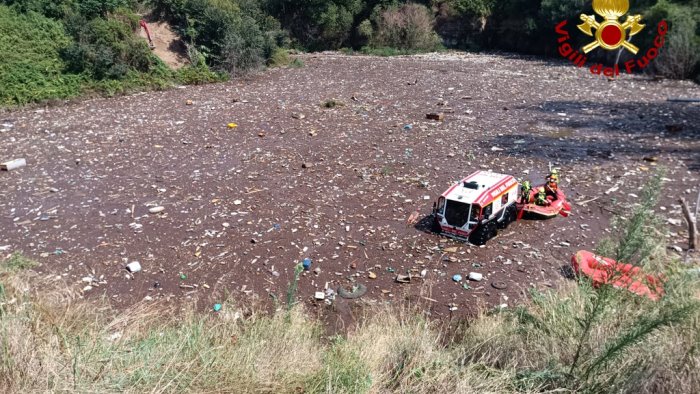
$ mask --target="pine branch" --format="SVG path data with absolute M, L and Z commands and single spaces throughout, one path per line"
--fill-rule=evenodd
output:
M 663 309 L 660 315 L 653 317 L 641 317 L 632 327 L 617 338 L 606 345 L 604 352 L 595 359 L 585 371 L 582 377 L 583 382 L 587 381 L 590 375 L 624 353 L 628 348 L 639 343 L 654 332 L 664 327 L 672 325 L 681 322 L 686 319 L 698 309 L 697 303 L 690 303 L 677 308 Z

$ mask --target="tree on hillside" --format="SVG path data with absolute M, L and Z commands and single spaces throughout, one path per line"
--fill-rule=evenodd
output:
M 267 10 L 281 21 L 283 27 L 289 30 L 293 37 L 297 39 L 298 43 L 311 49 L 336 49 L 340 47 L 346 42 L 355 26 L 355 17 L 366 8 L 367 4 L 362 0 L 303 0 L 299 1 L 293 0 L 266 0 Z

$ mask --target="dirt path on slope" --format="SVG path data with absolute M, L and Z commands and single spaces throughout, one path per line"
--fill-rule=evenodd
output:
M 178 69 L 183 67 L 189 63 L 186 52 L 186 48 L 180 37 L 176 34 L 171 26 L 167 22 L 159 21 L 147 21 L 147 25 L 150 31 L 154 46 L 153 53 L 157 56 L 172 69 Z M 143 38 L 147 40 L 147 35 L 144 29 L 140 28 L 139 35 Z

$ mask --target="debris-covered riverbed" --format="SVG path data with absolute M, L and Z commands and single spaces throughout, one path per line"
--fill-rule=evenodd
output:
M 219 84 L 0 113 L 0 162 L 25 157 L 26 167 L 0 172 L 0 253 L 21 252 L 41 263 L 41 273 L 82 289 L 86 297 L 108 296 L 119 309 L 143 300 L 199 298 L 206 307 L 228 299 L 240 305 L 256 299 L 284 301 L 296 265 L 308 257 L 312 264 L 300 279 L 297 298 L 326 315 L 351 316 L 353 302 L 419 302 L 436 317 L 466 314 L 478 303 L 512 305 L 530 288 L 555 287 L 575 250 L 592 248 L 608 233 L 609 219 L 637 201 L 646 180 L 662 166 L 667 180 L 658 210 L 668 222 L 668 242 L 683 254 L 688 239 L 677 198 L 695 199 L 700 185 L 700 104 L 668 102 L 668 97 L 700 97 L 700 88 L 692 83 L 624 76 L 611 82 L 564 63 L 549 63 L 510 56 L 448 54 L 387 58 L 321 54 L 303 56 L 304 68 L 274 69 L 247 79 Z M 541 182 L 550 162 L 562 171 L 561 186 L 572 202 L 572 216 L 548 221 L 523 221 L 513 224 L 484 247 L 471 246 L 431 234 L 425 222 L 435 200 L 451 183 L 480 168 Z M 354 282 L 367 286 L 367 293 L 349 301 L 333 294 L 342 284 L 350 290 Z M 136 260 L 142 270 L 131 274 L 125 267 Z M 444 121 L 426 119 L 428 113 L 444 113 Z M 320 292 L 336 300 L 315 301 L 316 292 Z M 469 280 L 470 273 L 482 274 L 481 281 Z

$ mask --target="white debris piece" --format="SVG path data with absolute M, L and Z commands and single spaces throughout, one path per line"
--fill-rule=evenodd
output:
M 23 157 L 19 159 L 13 160 L 6 162 L 0 164 L 0 170 L 10 171 L 16 169 L 26 166 L 26 161 Z
M 672 225 L 677 226 L 681 226 L 682 224 L 682 220 L 680 219 L 669 218 L 668 220 L 667 218 L 667 222 Z
M 474 272 L 470 272 L 468 277 L 469 279 L 470 280 L 479 282 L 483 280 L 483 274 Z
M 134 273 L 141 271 L 142 268 L 139 262 L 138 261 L 134 261 L 130 263 L 126 266 L 126 267 L 129 272 Z

